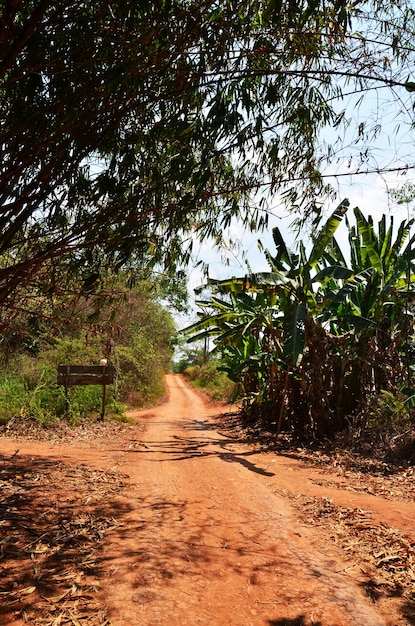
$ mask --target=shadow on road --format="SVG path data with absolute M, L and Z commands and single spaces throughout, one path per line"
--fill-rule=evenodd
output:
M 15 623 L 15 618 L 20 618 L 34 626 L 52 623 L 52 618 L 60 612 L 62 623 L 72 612 L 75 616 L 80 602 L 84 612 L 88 612 L 92 615 L 104 615 L 105 611 L 96 598 L 96 580 L 101 568 L 100 555 L 105 535 L 115 530 L 122 519 L 130 510 L 126 503 L 114 502 L 113 495 L 122 488 L 125 477 L 113 470 L 94 470 L 82 464 L 71 464 L 16 453 L 11 459 L 3 457 L 0 472 L 0 623 L 5 625 Z
M 263 580 L 269 577 L 279 582 L 263 603 L 272 604 L 274 597 L 289 606 L 296 590 L 284 586 L 285 575 L 292 565 L 287 555 L 269 542 L 266 527 L 245 526 L 231 521 L 224 526 L 219 517 L 220 511 L 209 508 L 203 500 L 170 499 L 146 493 L 139 486 L 133 500 L 125 488 L 124 475 L 113 470 L 94 470 L 82 464 L 77 465 L 30 456 L 17 455 L 9 459 L 3 458 L 0 468 L 0 624 L 11 624 L 16 616 L 35 626 L 53 622 L 57 615 L 69 619 L 79 611 L 84 615 L 104 615 L 106 609 L 99 603 L 95 582 L 110 574 L 119 556 L 130 563 L 129 572 L 134 571 L 134 577 L 127 582 L 137 594 L 133 602 L 148 604 L 155 601 L 156 591 L 186 577 L 189 593 L 197 597 L 198 585 L 207 571 L 211 571 L 211 580 L 226 583 L 230 574 L 236 576 L 238 585 L 247 585 L 259 595 L 265 587 Z M 189 436 L 174 437 L 167 441 L 149 442 L 149 449 L 127 451 L 131 453 L 145 455 L 146 460 L 155 461 L 152 454 L 178 461 L 191 458 L 215 456 L 224 461 L 241 463 L 251 471 L 269 476 L 273 475 L 249 461 L 251 450 L 233 451 L 232 446 L 244 446 L 244 441 L 223 437 L 202 425 L 199 430 L 208 434 L 207 439 L 191 437 L 191 431 L 197 430 L 192 420 L 184 427 Z M 303 614 L 295 618 L 267 620 L 270 626 L 300 626 L 305 623 Z M 103 550 L 107 541 L 111 543 L 115 538 L 120 552 L 113 555 Z M 402 607 L 409 624 L 415 624 L 409 603 Z M 322 581 L 322 572 L 310 570 L 310 580 Z M 378 600 L 385 592 L 380 588 L 376 590 Z M 396 588 L 396 597 L 401 596 L 401 590 Z
M 239 463 L 247 469 L 258 474 L 269 477 L 274 476 L 275 474 L 250 461 L 248 457 L 256 455 L 258 451 L 247 449 L 235 451 L 235 447 L 242 448 L 248 445 L 249 440 L 242 438 L 234 438 L 219 434 L 215 424 L 207 420 L 195 420 L 173 422 L 177 427 L 177 431 L 200 432 L 213 433 L 208 436 L 199 436 L 195 437 L 175 435 L 165 440 L 147 442 L 139 449 L 128 450 L 131 454 L 148 455 L 148 461 L 160 462 L 167 461 L 181 461 L 194 458 L 216 457 L 228 463 Z M 161 426 L 165 422 L 152 422 Z

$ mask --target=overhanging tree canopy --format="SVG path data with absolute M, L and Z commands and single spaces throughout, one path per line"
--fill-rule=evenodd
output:
M 263 189 L 285 193 L 287 200 L 310 210 L 324 186 L 320 173 L 319 130 L 328 125 L 338 128 L 344 116 L 335 107 L 344 92 L 387 88 L 401 99 L 403 109 L 415 86 L 407 69 L 413 58 L 413 9 L 405 3 L 370 2 L 349 4 L 341 0 L 305 0 L 301 2 L 210 0 L 111 1 L 77 2 L 70 0 L 11 0 L 0 3 L 0 303 L 4 310 L 16 306 L 16 299 L 35 288 L 49 295 L 64 288 L 67 276 L 75 276 L 90 290 L 105 268 L 120 267 L 135 258 L 171 264 L 186 257 L 185 237 L 191 232 L 220 238 L 222 230 L 236 214 L 254 228 L 266 222 L 265 195 L 258 209 L 253 203 L 253 194 Z M 370 129 L 357 124 L 355 140 L 367 148 Z

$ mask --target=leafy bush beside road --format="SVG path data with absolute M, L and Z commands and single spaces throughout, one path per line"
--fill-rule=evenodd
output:
M 187 380 L 194 386 L 203 390 L 214 400 L 219 400 L 229 402 L 235 400 L 237 393 L 237 386 L 231 381 L 226 373 L 221 369 L 223 365 L 220 360 L 212 359 L 204 363 L 189 365 L 183 369 L 183 373 Z
M 11 357 L 0 362 L 0 421 L 6 421 L 14 417 L 33 417 L 45 423 L 64 417 L 72 423 L 101 414 L 103 391 L 101 385 L 72 386 L 65 397 L 65 388 L 56 384 L 58 365 L 99 365 L 101 357 L 106 357 L 116 368 L 116 378 L 114 384 L 106 387 L 106 416 L 119 417 L 124 414 L 125 406 L 140 407 L 157 401 L 164 394 L 163 375 L 168 370 L 173 350 L 175 327 L 171 314 L 149 295 L 132 291 L 126 293 L 126 299 L 118 309 L 110 327 L 90 328 L 88 333 L 81 328 L 68 330 L 68 336 L 58 337 L 47 335 L 39 341 L 37 353 L 33 354 L 22 349 Z

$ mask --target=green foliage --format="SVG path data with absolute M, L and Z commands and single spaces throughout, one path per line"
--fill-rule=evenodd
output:
M 402 426 L 404 424 L 409 425 L 411 421 L 411 412 L 406 402 L 406 398 L 404 394 L 400 392 L 393 393 L 383 390 L 382 389 L 380 394 L 376 396 L 374 405 L 372 404 L 369 416 L 370 425 L 374 427 L 383 427 L 394 424 Z
M 301 437 L 323 437 L 343 428 L 351 417 L 362 411 L 368 397 L 382 395 L 384 407 L 412 377 L 415 364 L 411 332 L 415 289 L 415 238 L 409 235 L 413 220 L 400 223 L 395 236 L 392 220 L 388 227 L 383 216 L 376 229 L 371 218 L 365 218 L 358 208 L 354 209 L 356 227 L 348 223 L 351 259 L 348 266 L 333 235 L 346 213 L 348 203 L 344 201 L 320 228 L 316 225 L 309 255 L 301 242 L 297 255 L 289 250 L 277 228 L 273 231 L 277 254 L 265 253 L 272 272 L 254 274 L 223 281 L 211 281 L 210 286 L 214 293 L 210 300 L 201 302 L 200 320 L 186 330 L 191 342 L 205 336 L 212 337 L 224 363 L 223 368 L 242 389 L 245 417 L 279 430 L 284 427 Z M 409 409 L 409 398 L 403 408 Z
M 395 7 L 378 0 L 356 5 L 342 0 L 242 2 L 237 5 L 229 0 L 212 3 L 193 1 L 149 2 L 97 0 L 93 2 L 69 0 L 63 5 L 50 0 L 2 3 L 0 10 L 0 107 L 1 111 L 0 208 L 0 331 L 5 332 L 16 320 L 16 311 L 26 311 L 31 318 L 60 315 L 52 300 L 58 295 L 66 297 L 64 317 L 70 321 L 72 306 L 81 292 L 101 299 L 107 294 L 104 277 L 123 268 L 164 266 L 170 271 L 190 258 L 194 236 L 221 241 L 223 231 L 236 216 L 250 229 L 267 226 L 267 193 L 263 194 L 260 209 L 252 209 L 252 195 L 263 190 L 282 195 L 289 207 L 301 207 L 306 214 L 318 210 L 315 199 L 328 191 L 318 167 L 336 158 L 337 147 L 322 151 L 321 130 L 335 126 L 337 146 L 342 125 L 351 131 L 355 116 L 336 110 L 354 89 L 364 102 L 379 87 L 378 98 L 388 92 L 395 102 L 398 91 L 401 114 L 412 110 L 413 12 L 409 2 Z M 360 164 L 369 164 L 378 116 L 373 115 L 375 127 L 355 121 L 353 148 L 358 151 Z
M 50 336 L 42 342 L 35 356 L 24 350 L 5 361 L 0 371 L 0 418 L 5 420 L 18 415 L 30 415 L 45 423 L 63 416 L 73 424 L 90 416 L 96 417 L 101 414 L 103 393 L 101 385 L 70 387 L 66 398 L 64 387 L 56 385 L 57 366 L 66 364 L 85 365 L 98 365 L 101 358 L 105 356 L 116 366 L 117 374 L 115 384 L 107 387 L 106 416 L 121 416 L 124 411 L 124 405 L 141 406 L 157 401 L 164 393 L 163 376 L 168 367 L 172 354 L 175 329 L 172 317 L 153 295 L 153 291 L 148 284 L 143 282 L 140 289 L 124 290 L 125 298 L 117 301 L 117 308 L 111 312 L 108 302 L 101 313 L 112 321 L 107 325 L 85 325 L 85 331 L 78 328 L 62 328 L 62 334 L 66 331 L 67 335 L 60 338 Z
M 56 371 L 60 350 L 59 348 L 36 358 L 25 355 L 15 359 L 0 376 L 0 420 L 4 421 L 17 416 L 30 416 L 45 424 L 52 422 L 63 417 L 74 424 L 90 416 L 96 417 L 100 414 L 102 405 L 102 388 L 98 386 L 91 386 L 73 387 L 68 390 L 68 399 L 69 403 L 67 408 L 64 387 L 56 385 Z M 120 412 L 114 399 L 112 390 L 108 387 L 108 408 L 106 412 L 109 417 Z M 63 342 L 62 353 L 68 353 L 68 342 Z M 79 355 L 83 354 L 78 346 L 74 352 Z
M 184 373 L 186 377 L 190 382 L 194 382 L 198 380 L 201 374 L 202 365 L 191 365 L 186 368 Z
M 236 386 L 229 379 L 229 378 L 223 370 L 222 364 L 220 360 L 213 359 L 201 365 L 188 366 L 184 372 L 186 379 L 207 393 L 212 400 L 217 400 L 230 402 L 235 398 L 236 392 Z
M 179 348 L 178 359 L 174 360 L 172 367 L 174 373 L 183 374 L 185 370 L 191 367 L 203 364 L 206 360 L 206 347 L 204 342 L 200 342 L 200 345 L 190 346 L 183 345 L 183 337 L 179 336 L 177 343 Z
M 158 301 L 154 300 L 143 292 L 136 292 L 131 294 L 122 311 L 118 311 L 117 330 L 113 337 L 113 344 L 110 357 L 119 374 L 117 382 L 117 395 L 124 402 L 131 406 L 139 407 L 156 401 L 163 395 L 163 374 L 169 369 L 174 347 L 173 342 L 176 332 L 175 324 L 169 312 L 161 306 Z
M 8 421 L 8 420 L 21 414 L 24 407 L 27 392 L 23 378 L 15 374 L 9 373 L 0 379 L 0 423 Z

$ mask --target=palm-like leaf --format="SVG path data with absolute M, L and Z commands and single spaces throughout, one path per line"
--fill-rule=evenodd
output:
M 300 363 L 303 355 L 305 346 L 304 323 L 307 318 L 307 309 L 304 303 L 299 303 L 294 305 L 291 309 L 287 311 L 284 317 L 284 331 L 285 337 L 283 349 L 285 361 L 287 365 L 292 364 L 296 366 Z
M 308 262 L 311 267 L 315 267 L 320 262 L 322 257 L 326 251 L 328 246 L 332 241 L 336 231 L 347 211 L 350 204 L 349 200 L 345 199 L 338 206 L 315 237 L 315 242 L 309 257 Z

